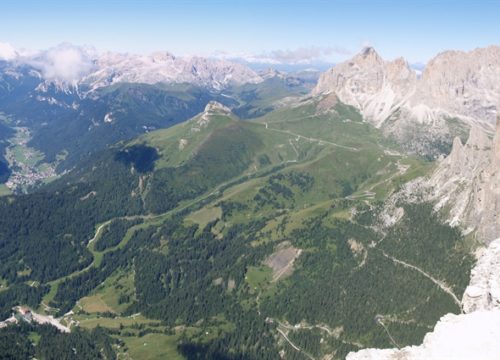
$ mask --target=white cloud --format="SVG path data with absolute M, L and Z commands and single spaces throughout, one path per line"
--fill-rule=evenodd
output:
M 258 57 L 275 61 L 279 63 L 292 64 L 306 64 L 324 60 L 333 55 L 349 55 L 352 53 L 348 50 L 340 47 L 313 47 L 305 47 L 292 50 L 276 50 L 259 55 Z
M 311 64 L 319 62 L 334 62 L 333 58 L 341 56 L 341 57 L 352 54 L 352 52 L 342 47 L 320 47 L 313 46 L 309 47 L 303 47 L 291 50 L 290 49 L 282 50 L 274 50 L 256 54 L 250 54 L 246 53 L 242 54 L 233 54 L 221 51 L 217 51 L 211 55 L 218 58 L 242 60 L 249 63 L 285 64 L 293 65 L 302 64 Z
M 93 67 L 93 63 L 90 55 L 88 51 L 82 48 L 68 44 L 62 44 L 60 45 L 40 53 L 32 60 L 28 61 L 31 65 L 39 69 L 46 80 L 53 81 L 60 81 L 68 83 L 75 83 L 83 76 L 89 73 Z
M 18 54 L 16 50 L 12 45 L 8 43 L 0 42 L 0 60 L 11 61 L 17 58 Z

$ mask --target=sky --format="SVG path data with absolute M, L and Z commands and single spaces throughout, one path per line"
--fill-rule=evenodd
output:
M 176 0 L 98 0 L 0 0 L 0 42 L 7 42 L 17 48 L 46 49 L 64 42 L 92 46 L 101 52 L 106 50 L 135 53 L 149 53 L 155 51 L 168 51 L 177 55 L 191 55 L 212 56 L 291 64 L 335 63 L 347 59 L 367 45 L 373 46 L 386 60 L 402 56 L 412 63 L 424 63 L 438 53 L 449 49 L 466 50 L 500 43 L 500 0 L 337 0 Z

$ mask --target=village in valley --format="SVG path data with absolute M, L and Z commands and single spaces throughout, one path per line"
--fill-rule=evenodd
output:
M 40 151 L 29 147 L 28 143 L 31 139 L 31 135 L 28 129 L 24 127 L 16 127 L 16 133 L 9 141 L 10 145 L 6 149 L 5 157 L 8 162 L 12 173 L 5 185 L 12 193 L 25 193 L 34 188 L 56 177 L 55 165 L 43 162 L 44 156 Z

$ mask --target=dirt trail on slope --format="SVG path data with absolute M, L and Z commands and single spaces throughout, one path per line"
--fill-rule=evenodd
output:
M 289 344 L 289 345 L 297 351 L 300 352 L 310 359 L 313 360 L 315 360 L 316 359 L 293 343 L 281 329 L 277 328 L 277 330 L 282 336 Z
M 463 314 L 462 306 L 461 302 L 448 285 L 442 281 L 436 279 L 426 272 L 416 266 L 407 263 L 401 260 L 399 260 L 391 256 L 384 252 L 385 251 L 380 250 L 384 257 L 385 257 L 396 263 L 419 272 L 421 274 L 433 282 L 438 286 L 445 292 L 450 295 L 459 308 Z
M 268 127 L 268 122 L 263 124 L 267 130 L 281 133 L 297 137 L 299 139 L 301 138 L 310 141 L 314 142 L 318 142 L 320 144 L 327 144 L 349 150 L 354 151 L 359 151 L 359 149 L 357 148 L 347 146 L 339 144 L 330 141 L 309 137 L 308 137 L 295 133 L 288 130 L 282 130 Z

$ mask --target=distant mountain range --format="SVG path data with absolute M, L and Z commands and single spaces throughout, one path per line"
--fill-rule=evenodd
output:
M 266 70 L 255 71 L 248 66 L 240 63 L 221 59 L 200 57 L 196 56 L 179 57 L 167 52 L 158 52 L 147 55 L 126 54 L 109 52 L 99 53 L 91 49 L 66 44 L 62 44 L 57 47 L 48 50 L 35 53 L 23 53 L 12 49 L 0 52 L 0 59 L 10 65 L 4 70 L 12 76 L 19 77 L 23 75 L 22 67 L 29 68 L 32 75 L 37 76 L 45 81 L 38 89 L 42 92 L 52 84 L 66 91 L 77 91 L 82 94 L 94 91 L 99 88 L 121 83 L 161 84 L 186 84 L 218 90 L 250 83 L 255 84 L 263 82 L 265 77 L 260 73 Z M 317 71 L 307 71 L 299 70 L 294 72 L 312 73 Z
M 188 119 L 201 111 L 210 100 L 217 100 L 232 108 L 239 116 L 246 118 L 261 115 L 278 106 L 279 101 L 289 96 L 306 94 L 315 84 L 319 73 L 309 71 L 292 74 L 287 74 L 273 70 L 266 70 L 258 73 L 243 65 L 227 61 L 196 57 L 180 58 L 167 53 L 158 53 L 146 56 L 107 53 L 96 56 L 92 51 L 68 45 L 63 46 L 33 55 L 22 55 L 13 50 L 7 61 L 0 61 L 0 112 L 3 116 L 2 126 L 6 127 L 3 133 L 7 136 L 7 129 L 26 127 L 30 133 L 29 146 L 43 152 L 45 162 L 54 164 L 59 172 L 69 169 L 84 157 L 115 143 L 155 129 L 165 128 Z M 5 182 L 10 172 L 2 151 L 0 155 L 0 179 Z M 9 144 L 6 137 L 0 145 L 0 150 L 5 149 Z

